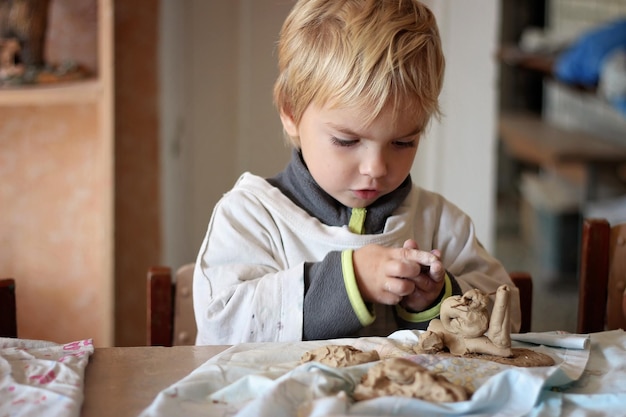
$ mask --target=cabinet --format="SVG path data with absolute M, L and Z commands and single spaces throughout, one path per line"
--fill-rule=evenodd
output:
M 601 1 L 594 3 L 601 12 L 590 14 L 585 2 L 571 2 L 556 0 L 533 0 L 529 2 L 504 1 L 502 11 L 501 46 L 497 54 L 500 65 L 500 111 L 498 123 L 499 151 L 499 222 L 501 236 L 519 240 L 521 252 L 528 255 L 524 260 L 538 283 L 547 282 L 570 284 L 575 281 L 578 260 L 580 216 L 590 206 L 615 195 L 626 188 L 626 142 L 617 140 L 621 134 L 609 135 L 608 131 L 617 117 L 612 109 L 598 98 L 594 89 L 560 83 L 553 77 L 553 68 L 557 55 L 546 53 L 530 53 L 519 49 L 524 31 L 530 28 L 545 28 L 549 34 L 582 33 L 579 29 L 592 26 L 610 18 L 614 3 Z M 588 117 L 579 117 L 589 108 Z M 626 125 L 622 123 L 614 123 L 618 127 Z
M 132 3 L 112 0 L 56 0 L 50 2 L 49 23 L 46 52 L 49 61 L 74 60 L 92 70 L 94 77 L 86 80 L 48 85 L 0 89 L 0 248 L 0 275 L 16 278 L 18 332 L 20 337 L 65 342 L 92 337 L 97 346 L 142 344 L 145 339 L 145 273 L 147 266 L 159 262 L 160 247 L 158 175 L 158 130 L 156 66 L 158 0 L 140 0 Z
M 0 255 L 0 271 L 17 279 L 18 336 L 64 342 L 90 337 L 104 345 L 112 344 L 112 254 L 113 150 L 112 19 L 112 0 L 66 0 L 50 2 L 46 56 L 61 59 L 71 59 L 86 65 L 95 75 L 92 79 L 44 86 L 30 86 L 0 89 L 0 152 L 1 156 L 0 181 L 3 185 L 0 200 L 3 214 L 0 218 L 0 232 L 3 240 Z
M 584 199 L 589 202 L 598 198 L 597 192 L 603 177 L 615 181 L 626 181 L 623 177 L 623 166 L 626 162 L 626 145 L 586 132 L 559 127 L 543 119 L 539 113 L 520 109 L 513 111 L 502 111 L 499 120 L 499 135 L 507 152 L 517 159 L 563 177 L 569 181 L 582 187 Z M 524 71 L 533 71 L 545 78 L 552 79 L 553 56 L 525 53 L 512 46 L 506 46 L 501 49 L 499 56 L 504 63 Z M 582 94 L 595 94 L 594 89 L 573 85 L 569 85 L 565 87 L 578 91 Z

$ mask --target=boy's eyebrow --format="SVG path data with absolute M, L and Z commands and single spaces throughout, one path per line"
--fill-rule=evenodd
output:
M 358 137 L 362 137 L 362 135 L 345 126 L 337 125 L 331 122 L 328 122 L 327 125 L 333 129 L 350 136 Z M 408 138 L 409 137 L 414 136 L 424 131 L 422 126 L 419 126 L 411 132 L 396 139 Z
M 346 126 L 337 125 L 331 122 L 328 122 L 327 125 L 333 129 L 350 136 L 360 137 L 362 136 L 358 133 L 349 128 L 345 127 Z

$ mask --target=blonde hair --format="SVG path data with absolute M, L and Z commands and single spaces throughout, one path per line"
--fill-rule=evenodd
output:
M 445 63 L 436 21 L 431 11 L 417 0 L 298 0 L 282 26 L 278 46 L 278 62 L 279 74 L 274 87 L 274 101 L 279 111 L 288 114 L 298 125 L 306 108 L 311 104 L 358 108 L 368 111 L 368 121 L 373 120 L 390 102 L 395 112 L 399 110 L 413 112 L 427 124 L 432 115 L 440 116 L 438 99 L 442 86 Z M 298 138 L 290 138 L 293 145 L 299 146 Z

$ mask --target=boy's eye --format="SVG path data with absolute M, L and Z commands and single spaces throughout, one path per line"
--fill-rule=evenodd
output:
M 394 142 L 394 145 L 399 148 L 411 148 L 415 147 L 416 143 L 416 141 L 415 140 L 412 140 L 408 141 L 398 141 Z
M 340 139 L 332 136 L 331 140 L 333 144 L 342 147 L 349 147 L 354 145 L 358 143 L 358 140 L 352 139 Z

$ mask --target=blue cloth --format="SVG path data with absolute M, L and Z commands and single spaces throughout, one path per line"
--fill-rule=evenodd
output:
M 576 416 L 623 416 L 626 409 L 626 389 L 623 382 L 626 375 L 626 333 L 622 330 L 616 330 L 591 334 L 591 349 L 589 361 L 583 374 L 580 378 L 561 389 L 544 389 L 538 399 L 533 410 L 527 417 Z
M 589 86 L 596 86 L 599 80 L 603 62 L 607 55 L 619 48 L 626 48 L 626 18 L 622 18 L 585 33 L 571 46 L 557 57 L 554 72 L 557 79 L 564 82 Z

